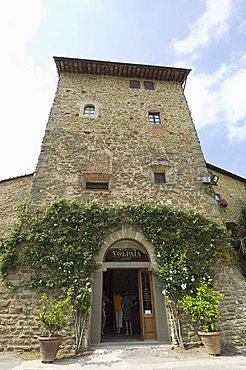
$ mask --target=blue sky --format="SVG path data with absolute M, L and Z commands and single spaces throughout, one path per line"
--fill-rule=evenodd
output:
M 185 92 L 198 133 L 206 161 L 246 178 L 246 95 L 244 91 L 246 84 L 246 1 L 242 0 L 20 0 L 4 0 L 0 2 L 1 90 L 0 154 L 1 158 L 0 180 L 34 172 L 54 95 L 58 79 L 52 56 L 59 56 L 184 67 L 193 69 L 187 80 Z

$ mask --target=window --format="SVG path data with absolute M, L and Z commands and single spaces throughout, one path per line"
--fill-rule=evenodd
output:
M 79 103 L 78 101 L 79 111 L 79 117 L 94 119 L 98 118 L 99 114 L 99 103 L 96 101 L 80 101 Z
M 177 167 L 176 163 L 168 161 L 163 158 L 157 157 L 149 164 L 149 169 L 150 179 L 152 184 L 165 184 L 165 189 L 167 185 L 172 185 L 177 183 Z
M 93 190 L 108 190 L 109 188 L 109 183 L 107 182 L 86 182 L 86 189 Z
M 158 124 L 162 123 L 160 121 L 160 113 L 158 112 L 149 112 L 149 124 Z
M 94 116 L 95 114 L 95 106 L 93 105 L 86 105 L 84 108 L 84 110 L 83 115 L 86 116 Z
M 165 179 L 165 173 L 154 173 L 154 182 L 157 184 L 164 184 L 166 182 Z
M 130 80 L 130 88 L 133 88 L 140 89 L 140 81 L 134 80 Z
M 144 81 L 144 88 L 147 90 L 154 90 L 154 83 L 149 81 Z
M 100 172 L 93 172 L 89 171 L 91 172 L 84 172 L 82 176 L 82 185 L 83 189 L 92 190 L 110 190 L 110 185 L 111 173 L 105 172 L 104 173 Z M 89 158 L 88 165 L 88 170 L 90 166 L 91 167 L 96 168 L 97 164 L 101 162 L 99 161 L 105 159 L 104 163 L 105 162 L 107 163 L 109 159 L 108 157 L 102 154 L 102 152 L 98 153 L 98 155 L 93 152 L 93 157 Z M 100 166 L 101 171 L 102 170 L 102 166 Z M 106 167 L 104 171 L 107 171 Z

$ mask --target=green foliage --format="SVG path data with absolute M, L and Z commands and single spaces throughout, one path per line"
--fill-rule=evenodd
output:
M 22 229 L 27 217 L 27 198 L 24 203 L 19 205 L 17 208 L 17 220 L 8 236 L 5 240 L 1 240 L 1 245 L 0 268 L 1 276 L 5 277 L 9 272 L 12 269 L 18 264 L 17 255 L 18 246 L 19 246 L 22 240 Z
M 211 282 L 217 261 L 221 262 L 222 255 L 229 255 L 226 231 L 215 223 L 201 215 L 193 212 L 187 212 L 160 205 L 147 204 L 102 206 L 94 203 L 90 204 L 81 204 L 74 201 L 58 200 L 43 207 L 31 210 L 23 206 L 16 224 L 10 234 L 1 245 L 2 253 L 0 264 L 0 274 L 4 277 L 13 269 L 22 269 L 31 271 L 31 278 L 28 283 L 30 287 L 44 291 L 50 290 L 57 295 L 58 301 L 51 303 L 45 294 L 42 299 L 43 307 L 40 317 L 51 335 L 67 324 L 66 311 L 66 300 L 69 291 L 69 303 L 72 307 L 75 326 L 76 346 L 76 352 L 81 351 L 86 320 L 90 309 L 92 272 L 96 269 L 95 256 L 98 252 L 105 236 L 121 227 L 125 223 L 129 224 L 136 230 L 140 230 L 152 244 L 154 248 L 158 265 L 156 273 L 163 286 L 166 296 L 174 303 L 188 291 L 194 292 L 201 282 Z M 210 310 L 209 319 L 216 318 L 216 310 Z M 207 328 L 214 324 L 211 320 L 211 325 L 206 321 Z
M 194 212 L 187 212 L 163 206 L 147 205 L 131 207 L 129 216 L 134 224 L 138 226 L 146 237 L 154 246 L 158 264 L 158 269 L 157 274 L 162 283 L 166 295 L 171 299 L 176 299 L 181 295 L 188 291 L 193 290 L 198 286 L 201 280 L 207 282 L 211 281 L 214 274 L 215 265 L 229 249 L 229 245 L 226 241 L 227 235 L 225 229 L 221 228 L 215 223 L 201 215 Z
M 72 314 L 73 308 L 71 304 L 71 290 L 68 290 L 66 297 L 62 300 L 54 300 L 48 299 L 47 295 L 44 292 L 41 297 L 41 302 L 42 306 L 39 312 L 39 317 L 42 322 L 44 327 L 49 332 L 49 336 L 57 335 L 57 333 L 68 325 L 68 316 Z
M 179 304 L 186 314 L 191 315 L 193 321 L 197 323 L 200 329 L 206 332 L 215 331 L 216 329 L 216 323 L 220 317 L 219 302 L 224 299 L 224 295 L 210 288 L 203 281 L 200 286 L 196 289 L 196 293 L 194 296 L 190 295 L 185 295 L 179 300 Z
M 242 209 L 241 212 L 240 225 L 242 230 L 241 231 L 242 236 L 246 236 L 246 207 Z
M 4 251 L 1 263 L 1 272 L 3 276 L 7 275 L 11 268 L 24 268 L 33 270 L 29 286 L 40 289 L 51 289 L 57 291 L 62 297 L 71 287 L 71 301 L 74 307 L 79 309 L 82 316 L 86 316 L 90 308 L 91 276 L 96 267 L 93 257 L 99 252 L 101 244 L 105 235 L 118 228 L 124 223 L 130 224 L 137 230 L 141 231 L 154 247 L 158 264 L 157 274 L 163 285 L 166 295 L 170 298 L 179 297 L 186 292 L 195 289 L 201 280 L 208 281 L 212 278 L 216 261 L 221 257 L 227 247 L 225 240 L 227 236 L 224 229 L 200 214 L 178 210 L 161 205 L 146 204 L 103 206 L 94 203 L 90 204 L 81 204 L 74 201 L 59 200 L 33 211 L 25 211 L 20 215 L 17 225 L 4 243 Z

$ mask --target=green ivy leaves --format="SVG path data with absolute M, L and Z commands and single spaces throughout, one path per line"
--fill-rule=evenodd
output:
M 118 228 L 124 223 L 130 224 L 136 229 L 141 231 L 154 246 L 159 267 L 157 273 L 160 280 L 168 297 L 179 296 L 188 290 L 194 290 L 198 285 L 199 280 L 208 281 L 212 277 L 215 264 L 227 247 L 225 231 L 212 221 L 199 214 L 170 208 L 166 206 L 149 204 L 102 206 L 95 203 L 89 204 L 81 204 L 75 201 L 69 201 L 62 199 L 49 204 L 33 211 L 27 211 L 26 206 L 9 238 L 5 240 L 1 264 L 1 272 L 4 277 L 12 268 L 17 266 L 31 269 L 33 273 L 30 282 L 31 286 L 38 288 L 52 288 L 64 293 L 71 287 L 73 291 L 73 300 L 82 305 L 86 296 L 89 303 L 91 276 L 96 267 L 94 257 L 98 252 L 105 235 Z

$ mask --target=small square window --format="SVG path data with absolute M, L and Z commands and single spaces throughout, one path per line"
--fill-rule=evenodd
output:
M 130 88 L 133 88 L 140 89 L 140 81 L 134 80 L 130 80 Z
M 84 118 L 94 118 L 98 118 L 99 110 L 99 103 L 95 101 L 83 101 L 83 100 L 78 102 L 79 110 L 79 117 Z
M 160 113 L 158 112 L 149 112 L 149 124 L 159 124 L 161 123 L 160 118 Z
M 109 183 L 107 182 L 86 182 L 86 189 L 93 190 L 108 190 L 109 188 Z
M 154 173 L 154 182 L 157 184 L 164 184 L 165 182 L 165 173 Z
M 86 105 L 84 108 L 84 112 L 82 113 L 86 116 L 94 116 L 95 114 L 95 106 L 93 105 Z
M 146 90 L 154 90 L 154 83 L 149 81 L 144 81 L 144 86 Z

